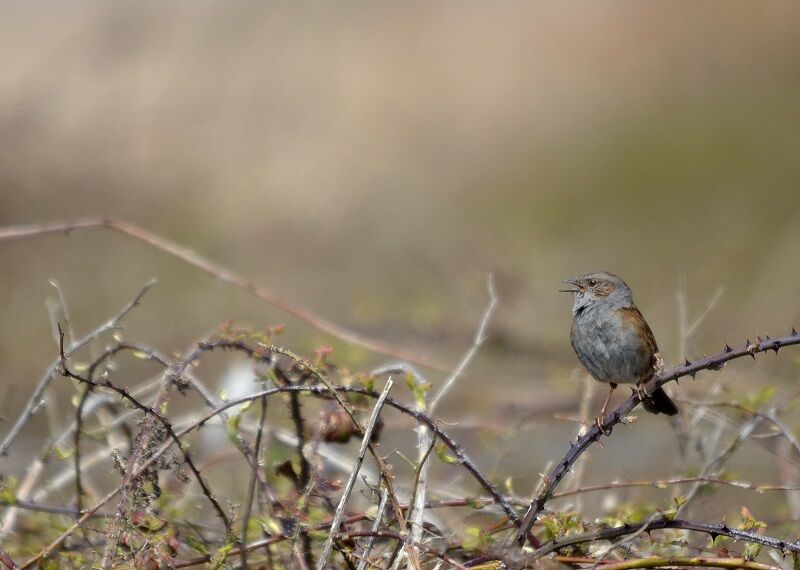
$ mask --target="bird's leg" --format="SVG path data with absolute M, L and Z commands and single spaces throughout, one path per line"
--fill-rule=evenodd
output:
M 595 422 L 600 430 L 603 431 L 603 424 L 605 417 L 608 405 L 614 391 L 617 387 L 617 384 L 613 383 L 609 383 L 610 389 L 607 397 L 601 409 L 600 413 L 596 418 Z
M 651 398 L 647 392 L 645 388 L 645 383 L 642 381 L 635 383 L 634 391 L 641 402 L 649 401 Z

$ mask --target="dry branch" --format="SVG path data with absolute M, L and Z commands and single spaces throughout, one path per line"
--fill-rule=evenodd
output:
M 231 270 L 206 258 L 183 246 L 133 224 L 110 217 L 77 220 L 25 225 L 0 227 L 0 241 L 38 238 L 54 234 L 69 234 L 74 232 L 97 229 L 109 230 L 135 239 L 201 270 L 210 275 L 243 290 L 289 314 L 305 322 L 318 330 L 349 343 L 361 346 L 375 352 L 439 370 L 446 369 L 443 365 L 414 353 L 399 349 L 385 342 L 371 338 L 327 320 L 301 306 L 285 300 L 273 292 L 250 281 Z
M 579 457 L 604 434 L 610 435 L 615 426 L 626 421 L 627 415 L 641 402 L 639 394 L 635 392 L 612 412 L 606 415 L 601 425 L 594 425 L 576 441 L 571 443 L 569 450 L 544 479 L 544 484 L 541 490 L 533 499 L 516 536 L 516 545 L 521 548 L 528 538 L 528 533 L 558 485 Z M 729 361 L 749 355 L 754 359 L 756 354 L 772 350 L 776 352 L 783 347 L 800 344 L 800 334 L 793 328 L 791 334 L 777 338 L 758 339 L 755 343 L 747 341 L 743 347 L 734 349 L 727 345 L 722 352 L 690 362 L 687 360 L 684 364 L 658 374 L 646 384 L 645 389 L 648 394 L 668 382 L 687 376 L 695 376 L 698 372 L 706 370 L 719 370 Z
M 731 528 L 724 523 L 711 523 L 679 519 L 670 520 L 666 518 L 651 521 L 647 525 L 637 524 L 626 524 L 618 527 L 608 528 L 562 538 L 545 543 L 526 558 L 532 560 L 556 551 L 567 546 L 600 540 L 608 540 L 642 532 L 642 526 L 645 532 L 664 529 L 679 529 L 705 533 L 712 537 L 723 536 L 764 546 L 778 550 L 782 552 L 800 553 L 800 542 L 778 539 L 754 532 Z
M 371 440 L 376 423 L 393 384 L 392 378 L 389 378 L 374 408 L 364 431 L 361 445 L 349 478 L 346 484 L 335 513 L 332 523 L 331 531 L 326 541 L 321 555 L 318 560 L 317 566 L 317 570 L 323 570 L 326 566 L 333 544 L 334 537 L 343 516 L 346 504 L 355 483 L 358 473 Z
M 597 565 L 597 570 L 631 570 L 641 568 L 657 568 L 678 566 L 689 567 L 721 568 L 755 570 L 782 570 L 778 567 L 755 562 L 741 558 L 715 558 L 693 557 L 649 557 L 651 558 L 632 559 L 621 562 Z
M 254 459 L 251 465 L 249 482 L 248 483 L 248 492 L 245 505 L 245 511 L 242 520 L 241 539 L 241 544 L 246 544 L 248 530 L 256 488 L 257 474 L 260 468 L 259 462 L 264 424 L 266 419 L 267 407 L 267 401 L 266 397 L 261 397 L 261 409 L 254 446 L 255 452 Z M 247 568 L 247 550 L 242 548 L 241 559 L 242 568 Z

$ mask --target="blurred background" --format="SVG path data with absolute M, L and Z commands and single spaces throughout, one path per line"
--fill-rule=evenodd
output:
M 303 3 L 7 3 L 0 10 L 0 221 L 4 226 L 111 214 L 183 245 L 334 322 L 453 367 L 469 345 L 487 301 L 486 277 L 493 272 L 500 302 L 481 353 L 439 411 L 474 456 L 502 480 L 511 475 L 518 493 L 530 494 L 540 472 L 564 451 L 587 384 L 568 345 L 571 299 L 557 292 L 561 280 L 598 268 L 618 273 L 630 284 L 669 364 L 717 351 L 758 334 L 782 335 L 800 323 L 800 35 L 800 5 L 788 2 L 581 4 L 508 2 Z M 139 241 L 99 230 L 27 241 L 0 242 L 0 410 L 3 434 L 56 352 L 47 305 L 59 297 L 49 281 L 60 282 L 77 333 L 88 331 L 124 305 L 153 276 L 159 282 L 126 322 L 125 337 L 176 352 L 229 319 L 259 328 L 286 323 L 283 342 L 307 354 L 327 343 L 340 363 L 363 371 L 394 360 L 344 343 Z M 645 417 L 590 454 L 586 482 L 671 475 L 697 467 L 701 459 L 680 456 L 675 427 L 662 417 Z M 705 374 L 672 390 L 681 399 L 702 399 L 711 382 L 724 377 L 721 399 L 743 398 L 768 385 L 790 385 L 798 381 L 797 351 L 731 364 L 724 376 Z M 763 440 L 732 462 L 741 477 L 764 484 L 797 478 L 798 456 L 778 458 L 772 440 Z M 706 518 L 720 519 L 746 500 L 757 516 L 787 516 L 785 496 L 750 496 L 731 489 L 730 501 L 710 500 Z M 48 414 L 39 414 L 16 446 L 29 457 L 47 441 Z M 669 495 L 638 490 L 619 494 L 619 500 L 644 496 L 661 506 Z M 396 417 L 389 424 L 411 443 L 410 423 Z M 69 398 L 75 387 L 61 383 L 52 393 Z M 598 388 L 590 407 L 594 414 L 606 393 Z M 12 455 L 4 471 L 21 468 Z M 430 370 L 434 386 L 446 375 Z

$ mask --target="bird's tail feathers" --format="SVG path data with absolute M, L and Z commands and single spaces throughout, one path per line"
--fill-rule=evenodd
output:
M 643 400 L 643 406 L 647 411 L 655 414 L 662 413 L 671 416 L 679 414 L 679 409 L 663 389 L 660 387 Z

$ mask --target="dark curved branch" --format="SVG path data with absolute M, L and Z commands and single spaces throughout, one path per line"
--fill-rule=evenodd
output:
M 439 427 L 433 418 L 411 407 L 388 397 L 385 404 L 424 424 L 441 439 L 456 456 L 460 464 L 468 471 L 502 508 L 506 514 L 516 526 L 520 526 L 520 517 L 506 498 L 482 473 L 463 448 L 457 441 Z M 212 339 L 207 341 L 198 342 L 196 350 L 198 355 L 204 351 L 211 351 L 217 349 L 236 350 L 255 358 L 265 358 L 272 351 L 290 358 L 316 375 L 320 374 L 314 367 L 288 351 L 273 347 L 261 347 L 255 348 L 240 340 Z M 301 391 L 323 394 L 329 390 L 324 386 L 293 385 L 280 387 L 285 392 Z M 381 395 L 377 392 L 354 386 L 332 386 L 337 392 L 356 393 L 376 398 Z M 243 403 L 269 393 L 262 392 L 242 398 L 236 401 Z M 220 409 L 230 408 L 230 401 Z
M 646 524 L 628 524 L 618 527 L 608 528 L 563 538 L 545 543 L 539 548 L 529 555 L 533 559 L 546 555 L 568 546 L 599 540 L 609 540 L 643 531 L 648 532 L 652 530 L 669 529 L 680 529 L 706 533 L 714 539 L 718 536 L 726 536 L 735 540 L 740 540 L 765 546 L 785 552 L 800 553 L 800 542 L 786 541 L 752 532 L 731 528 L 723 523 L 709 523 L 689 520 L 677 519 L 673 520 L 659 519 Z
M 625 423 L 627 415 L 641 402 L 640 396 L 635 392 L 612 412 L 606 415 L 601 425 L 594 424 L 585 434 L 570 444 L 570 449 L 543 480 L 543 486 L 537 496 L 533 498 L 517 534 L 516 541 L 518 547 L 524 546 L 531 528 L 562 479 L 570 470 L 577 459 L 594 443 L 600 439 L 601 435 L 610 435 L 614 427 L 620 423 Z M 758 337 L 756 342 L 747 341 L 743 347 L 734 349 L 726 344 L 722 352 L 691 362 L 686 360 L 684 364 L 662 372 L 649 381 L 644 389 L 649 394 L 662 385 L 685 376 L 695 376 L 698 372 L 706 370 L 719 370 L 729 361 L 750 355 L 755 360 L 755 354 L 772 350 L 776 352 L 783 347 L 800 344 L 800 334 L 793 328 L 790 335 L 772 339 L 768 337 L 764 339 Z
M 104 382 L 97 382 L 74 373 L 67 368 L 67 358 L 64 352 L 64 335 L 59 324 L 60 348 L 60 372 L 63 376 L 72 378 L 92 389 L 101 388 L 112 390 L 128 401 L 147 416 L 151 417 L 162 425 L 181 452 L 185 461 L 197 480 L 203 493 L 207 498 L 229 532 L 231 528 L 231 522 L 217 500 L 189 454 L 184 449 L 178 436 L 169 422 L 154 409 L 147 406 L 134 397 L 127 389 L 117 387 L 108 380 Z M 179 363 L 177 369 L 181 370 L 189 364 Z M 109 351 L 102 356 L 105 358 Z

